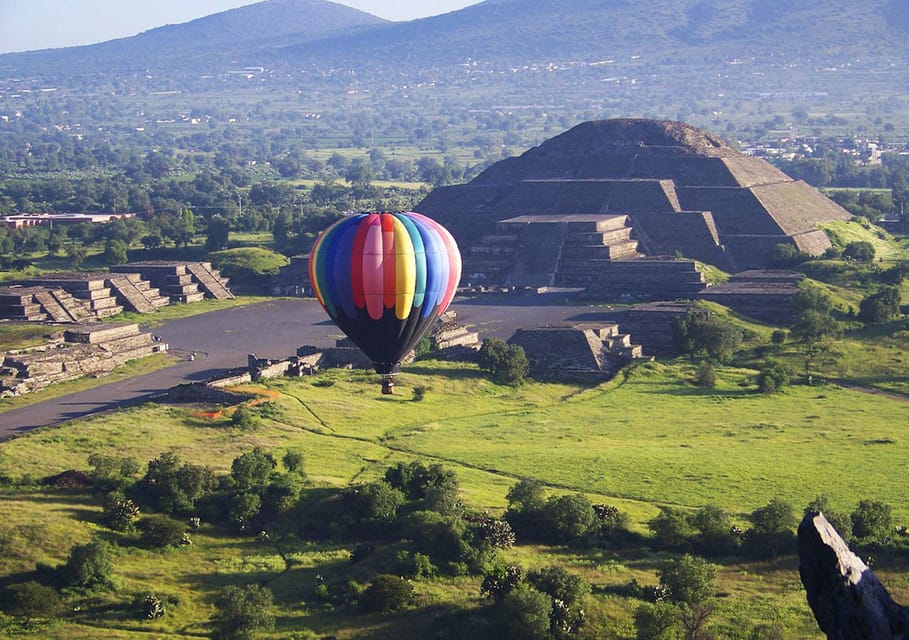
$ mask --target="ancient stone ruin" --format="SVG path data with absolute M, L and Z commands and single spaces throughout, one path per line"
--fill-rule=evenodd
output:
M 140 313 L 151 313 L 172 302 L 186 303 L 199 301 L 207 297 L 217 299 L 233 298 L 226 281 L 208 262 L 140 262 L 112 267 L 110 272 L 90 272 L 58 273 L 26 278 L 0 288 L 0 319 L 34 322 L 79 323 L 118 315 L 125 310 Z
M 635 359 L 644 358 L 641 346 L 632 344 L 629 335 L 619 333 L 618 325 L 610 323 L 598 325 L 567 324 L 517 330 L 508 342 L 522 347 L 530 365 L 530 375 L 535 379 L 549 381 L 602 382 L 612 378 L 620 368 Z
M 765 161 L 736 152 L 714 136 L 679 122 L 621 119 L 584 123 L 516 157 L 497 162 L 468 184 L 436 188 L 415 209 L 443 223 L 453 234 L 464 252 L 464 283 L 485 278 L 492 284 L 511 283 L 537 287 L 555 284 L 605 287 L 603 280 L 621 277 L 598 263 L 642 260 L 641 256 L 683 256 L 713 264 L 730 272 L 767 267 L 770 251 L 780 242 L 816 256 L 831 246 L 819 223 L 850 218 L 846 211 L 802 181 L 793 180 Z M 626 281 L 626 294 L 634 298 L 637 281 L 674 282 L 663 259 L 662 263 L 636 265 L 637 276 Z M 670 292 L 653 297 L 668 299 L 675 296 Z M 648 268 L 663 274 L 646 277 Z
M 18 395 L 39 389 L 51 384 L 90 375 L 98 376 L 106 374 L 128 361 L 167 351 L 167 344 L 158 341 L 149 333 L 141 332 L 137 324 L 93 324 L 89 325 L 72 325 L 59 336 L 44 346 L 8 351 L 0 365 L 0 396 Z
M 821 630 L 827 635 L 828 640 L 900 640 L 906 638 L 909 631 L 909 609 L 895 603 L 883 585 L 867 565 L 849 549 L 846 543 L 821 513 L 807 513 L 798 529 L 799 571 L 808 602 Z
M 161 261 L 144 261 L 111 267 L 111 273 L 137 273 L 148 280 L 173 302 L 197 302 L 206 297 L 220 300 L 234 297 L 228 286 L 228 282 L 209 262 Z

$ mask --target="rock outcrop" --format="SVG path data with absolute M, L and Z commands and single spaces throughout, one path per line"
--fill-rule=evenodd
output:
M 867 565 L 851 551 L 833 527 L 821 513 L 808 513 L 798 528 L 798 541 L 801 579 L 806 591 L 808 602 L 821 629 L 829 640 L 900 640 L 906 638 L 909 630 L 909 610 L 895 603 L 885 588 Z

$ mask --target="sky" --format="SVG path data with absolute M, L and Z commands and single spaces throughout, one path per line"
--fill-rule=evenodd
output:
M 0 0 L 0 53 L 92 44 L 117 38 L 135 35 L 143 31 L 168 24 L 177 24 L 237 7 L 255 3 L 255 0 Z M 453 11 L 478 2 L 480 0 L 334 0 L 341 4 L 356 8 L 389 20 L 409 20 Z

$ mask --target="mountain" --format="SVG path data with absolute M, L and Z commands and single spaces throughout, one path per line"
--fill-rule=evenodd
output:
M 228 58 L 252 65 L 301 64 L 329 67 L 343 64 L 362 69 L 423 68 L 463 63 L 467 60 L 511 65 L 577 61 L 594 62 L 639 55 L 645 62 L 672 65 L 682 62 L 721 63 L 753 57 L 773 57 L 786 64 L 817 63 L 832 59 L 856 62 L 889 59 L 904 63 L 909 54 L 909 15 L 902 0 L 692 0 L 490 0 L 451 13 L 405 23 L 390 22 L 326 0 L 269 0 L 182 24 L 157 28 L 133 37 L 85 47 L 0 56 L 0 66 L 65 70 L 68 65 L 96 64 L 108 70 L 151 67 L 178 72 L 223 64 Z
M 352 36 L 364 29 L 390 23 L 376 16 L 326 0 L 267 0 L 245 6 L 180 24 L 162 26 L 134 36 L 81 47 L 0 55 L 0 65 L 42 71 L 54 70 L 58 72 L 70 67 L 84 68 L 93 65 L 108 71 L 154 68 L 158 70 L 183 71 L 202 65 L 220 64 L 237 56 L 248 59 L 257 56 L 257 51 L 271 51 L 288 44 L 299 46 L 341 34 Z

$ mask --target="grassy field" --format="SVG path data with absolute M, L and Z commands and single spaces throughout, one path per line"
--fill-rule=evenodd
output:
M 707 392 L 690 384 L 695 367 L 683 362 L 641 364 L 609 383 L 592 388 L 532 383 L 516 389 L 495 385 L 473 366 L 430 361 L 412 364 L 401 377 L 397 396 L 381 396 L 374 375 L 336 370 L 315 378 L 275 380 L 264 389 L 278 410 L 255 431 L 232 428 L 227 416 L 211 417 L 196 407 L 149 405 L 41 430 L 0 444 L 0 473 L 14 481 L 0 499 L 0 574 L 8 576 L 64 560 L 71 545 L 87 541 L 94 534 L 119 539 L 99 524 L 100 506 L 87 495 L 38 489 L 33 480 L 67 469 L 86 469 L 91 452 L 114 451 L 144 462 L 169 449 L 187 461 L 210 465 L 223 474 L 237 455 L 259 445 L 279 455 L 289 448 L 304 452 L 307 474 L 314 485 L 340 487 L 377 478 L 396 461 L 440 462 L 458 472 L 464 502 L 474 509 L 502 512 L 507 490 L 520 476 L 540 479 L 554 492 L 584 492 L 596 501 L 614 504 L 630 515 L 632 529 L 643 532 L 660 505 L 694 508 L 710 503 L 731 510 L 738 520 L 773 497 L 782 497 L 799 510 L 820 492 L 837 508 L 849 512 L 861 498 L 891 503 L 897 523 L 909 521 L 909 500 L 903 490 L 904 445 L 909 437 L 906 402 L 833 386 L 792 386 L 772 397 L 756 393 L 751 370 L 720 367 L 718 387 Z M 376 616 L 324 610 L 309 599 L 317 573 L 363 580 L 368 567 L 348 563 L 349 548 L 300 542 L 292 552 L 293 566 L 288 570 L 271 547 L 203 525 L 190 548 L 154 553 L 123 540 L 115 572 L 118 590 L 87 595 L 82 610 L 40 631 L 45 638 L 197 637 L 206 633 L 214 595 L 225 584 L 261 581 L 274 591 L 279 614 L 274 639 L 302 630 L 344 638 L 427 637 L 443 606 L 478 607 L 480 578 L 435 579 L 416 583 L 420 606 L 396 615 Z M 734 562 L 720 566 L 717 623 L 741 629 L 772 618 L 784 625 L 787 638 L 820 639 L 799 585 L 795 558 L 765 563 Z M 517 545 L 505 557 L 529 567 L 557 563 L 583 576 L 594 588 L 587 615 L 618 638 L 633 638 L 632 612 L 637 603 L 610 590 L 634 580 L 653 585 L 661 554 Z M 149 590 L 179 602 L 166 617 L 154 622 L 138 622 L 125 613 L 124 603 Z M 896 566 L 877 566 L 898 601 L 909 597 L 909 582 Z M 426 386 L 425 399 L 414 402 L 412 388 Z M 849 470 L 860 470 L 860 481 Z

